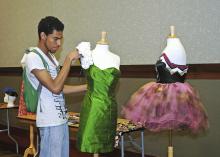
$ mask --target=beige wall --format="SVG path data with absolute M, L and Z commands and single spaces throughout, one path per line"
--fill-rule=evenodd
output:
M 198 136 L 192 136 L 180 134 L 174 135 L 173 139 L 174 149 L 175 156 L 182 157 L 202 157 L 215 156 L 220 153 L 219 144 L 220 146 L 220 125 L 219 121 L 220 117 L 220 109 L 219 105 L 220 99 L 219 94 L 220 84 L 220 80 L 188 80 L 195 88 L 199 90 L 201 98 L 207 110 L 209 116 L 210 128 L 206 134 L 202 134 Z M 153 134 L 145 131 L 145 150 L 146 154 L 150 154 L 162 157 L 166 156 L 168 141 L 168 133 L 163 133 Z M 152 80 L 149 79 L 127 78 L 121 78 L 117 90 L 118 110 L 118 114 L 120 118 L 120 110 L 123 104 L 127 101 L 131 94 L 135 91 L 142 85 Z M 80 93 L 82 94 L 77 94 L 66 96 L 66 101 L 69 111 L 74 111 L 79 112 L 80 108 L 83 98 L 84 94 Z M 11 86 L 15 87 L 19 92 L 20 81 L 20 77 L 9 77 L 11 76 L 4 77 L 0 76 L 0 89 L 7 86 Z M 11 125 L 15 127 L 23 127 L 28 128 L 25 124 L 20 123 L 16 118 L 17 110 L 10 113 Z M 81 78 L 69 78 L 67 83 L 72 84 L 80 84 L 85 81 Z M 5 123 L 5 112 L 0 110 L 0 123 Z M 3 101 L 3 93 L 1 93 L 0 101 Z M 133 152 L 137 150 L 130 148 Z M 134 135 L 138 138 L 140 136 Z
M 61 64 L 62 63 L 66 53 L 76 46 L 80 41 L 91 41 L 93 48 L 96 41 L 100 40 L 100 32 L 104 30 L 108 32 L 108 37 L 111 51 L 121 56 L 121 64 L 125 65 L 130 64 L 154 64 L 157 58 L 160 54 L 165 44 L 165 40 L 169 32 L 169 26 L 175 24 L 178 36 L 180 37 L 187 51 L 188 63 L 219 63 L 220 59 L 219 49 L 220 33 L 220 1 L 218 0 L 155 0 L 128 0 L 124 1 L 114 0 L 109 1 L 97 0 L 67 0 L 63 1 L 57 0 L 13 0 L 1 0 L 0 3 L 0 35 L 0 67 L 7 67 L 20 66 L 20 60 L 23 54 L 23 50 L 28 47 L 36 45 L 37 41 L 37 24 L 42 17 L 49 15 L 53 15 L 59 17 L 65 24 L 63 52 L 56 54 Z M 215 156 L 220 153 L 219 144 L 220 146 L 220 109 L 219 105 L 220 99 L 219 94 L 220 84 L 220 80 L 190 80 L 190 83 L 198 89 L 209 115 L 210 129 L 207 134 L 196 137 L 179 135 L 174 135 L 175 156 L 182 157 L 202 157 Z M 145 148 L 146 154 L 151 154 L 159 156 L 166 156 L 166 149 L 168 142 L 167 133 L 155 134 L 145 132 Z M 117 92 L 119 114 L 121 107 L 133 92 L 143 84 L 151 80 L 148 79 L 139 79 L 135 78 L 129 79 L 121 77 Z M 83 98 L 83 94 L 75 94 L 77 95 L 66 96 L 69 111 L 80 111 L 80 106 Z M 21 77 L 0 76 L 0 90 L 4 87 L 9 86 L 19 89 Z M 26 127 L 26 125 L 19 123 L 16 118 L 17 109 L 10 113 L 12 126 L 19 127 Z M 68 82 L 72 84 L 84 82 L 78 78 L 69 78 Z M 4 123 L 5 112 L 0 111 L 0 123 Z M 3 102 L 3 94 L 0 92 L 1 99 Z
M 63 1 L 59 0 L 9 0 L 0 0 L 0 21 L 1 25 L 0 30 L 0 50 L 1 52 L 0 67 L 16 66 L 20 66 L 20 60 L 25 48 L 36 45 L 37 41 L 37 25 L 40 19 L 48 15 L 53 15 L 59 17 L 65 24 L 64 38 L 63 53 L 57 55 L 62 64 L 65 54 L 76 46 L 80 41 L 88 41 L 92 42 L 92 47 L 94 47 L 96 41 L 100 40 L 100 32 L 104 30 L 108 32 L 108 37 L 111 50 L 120 56 L 122 65 L 133 64 L 154 64 L 164 47 L 167 36 L 169 32 L 169 25 L 176 25 L 177 34 L 181 39 L 186 49 L 188 58 L 188 63 L 218 63 L 220 60 L 219 48 L 220 34 L 219 27 L 220 29 L 220 1 L 218 0 L 136 0 L 128 0 L 124 1 L 116 0 L 107 1 L 99 0 L 67 0 Z

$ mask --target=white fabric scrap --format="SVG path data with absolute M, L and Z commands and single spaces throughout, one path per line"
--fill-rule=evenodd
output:
M 88 69 L 90 66 L 91 65 L 93 64 L 92 55 L 91 46 L 90 42 L 82 42 L 78 44 L 76 48 L 78 51 L 81 57 L 80 56 L 81 64 L 82 68 L 84 69 Z

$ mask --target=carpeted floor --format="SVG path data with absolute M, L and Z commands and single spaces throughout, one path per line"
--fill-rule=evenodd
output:
M 5 150 L 1 150 L 0 148 L 0 157 L 22 157 L 22 155 L 18 155 L 10 151 Z

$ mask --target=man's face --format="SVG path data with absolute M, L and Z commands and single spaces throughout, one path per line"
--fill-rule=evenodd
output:
M 62 31 L 58 31 L 54 30 L 52 34 L 48 34 L 46 37 L 45 44 L 45 46 L 48 50 L 49 51 L 52 53 L 55 53 L 60 47 L 62 43 L 63 33 Z

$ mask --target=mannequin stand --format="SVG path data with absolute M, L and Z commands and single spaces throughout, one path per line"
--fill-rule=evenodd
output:
M 168 153 L 168 157 L 173 157 L 173 152 L 172 139 L 172 130 L 170 130 L 169 133 L 169 140 Z

